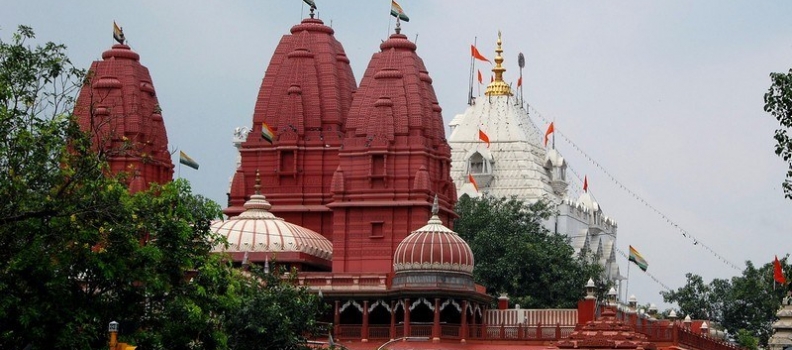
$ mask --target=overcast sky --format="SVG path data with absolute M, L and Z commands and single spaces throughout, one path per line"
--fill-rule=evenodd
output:
M 476 37 L 480 51 L 492 59 L 498 30 L 503 32 L 506 81 L 517 82 L 516 54 L 523 51 L 527 62 L 524 72 L 525 98 L 537 112 L 531 116 L 542 131 L 546 120 L 555 120 L 556 128 L 625 186 L 698 239 L 699 245 L 631 195 L 560 136 L 555 143 L 576 174 L 588 176 L 589 188 L 608 216 L 618 220 L 618 247 L 625 252 L 633 244 L 649 262 L 648 272 L 673 289 L 684 285 L 686 272 L 698 274 L 708 280 L 739 275 L 748 259 L 760 265 L 791 252 L 792 201 L 784 199 L 781 186 L 786 167 L 774 154 L 773 134 L 778 122 L 762 111 L 763 96 L 770 84 L 767 74 L 792 68 L 792 2 L 776 1 L 540 1 L 433 1 L 401 0 L 401 5 L 412 21 L 403 24 L 403 33 L 415 41 L 432 78 L 446 124 L 466 108 L 470 45 Z M 32 26 L 40 42 L 51 41 L 66 44 L 75 65 L 86 68 L 112 45 L 112 20 L 122 26 L 130 44 L 150 71 L 163 112 L 171 149 L 182 149 L 201 164 L 199 171 L 181 166 L 180 174 L 200 193 L 224 205 L 237 154 L 230 141 L 235 126 L 251 126 L 254 103 L 268 62 L 281 36 L 308 14 L 300 0 L 234 1 L 18 1 L 5 0 L 0 13 L 0 37 L 7 41 L 19 23 Z M 320 18 L 335 29 L 335 37 L 343 44 L 358 82 L 371 56 L 392 29 L 389 0 L 332 1 L 316 0 Z M 630 267 L 629 294 L 635 294 L 641 304 L 651 302 L 666 307 L 658 293 L 662 287 L 634 266 Z M 738 271 L 704 248 L 702 244 L 739 267 Z M 622 273 L 627 274 L 627 259 L 619 257 Z M 486 64 L 478 66 L 488 77 Z

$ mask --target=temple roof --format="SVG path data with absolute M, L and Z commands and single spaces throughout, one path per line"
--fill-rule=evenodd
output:
M 261 253 L 249 256 L 251 262 L 274 258 L 281 262 L 302 262 L 314 260 L 289 253 L 301 253 L 324 260 L 331 260 L 333 249 L 330 241 L 318 233 L 306 228 L 289 223 L 269 212 L 272 206 L 260 192 L 257 184 L 257 190 L 244 205 L 245 211 L 238 215 L 227 220 L 214 222 L 211 227 L 212 231 L 227 239 L 228 247 L 223 243 L 217 245 L 213 250 L 217 252 L 236 253 Z
M 107 153 L 111 169 L 114 173 L 125 172 L 130 173 L 130 189 L 134 191 L 145 189 L 151 182 L 164 183 L 172 180 L 173 165 L 168 147 L 168 140 L 161 110 L 148 69 L 139 62 L 140 56 L 126 45 L 116 44 L 102 54 L 102 60 L 93 62 L 88 73 L 88 81 L 81 90 L 75 105 L 74 112 L 82 129 L 92 134 L 94 147 Z

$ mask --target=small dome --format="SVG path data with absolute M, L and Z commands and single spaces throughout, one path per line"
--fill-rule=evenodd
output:
M 554 167 L 561 167 L 565 166 L 565 161 L 564 159 L 556 149 L 552 148 L 551 149 L 547 151 L 544 162 L 545 164 L 549 163 Z
M 214 222 L 211 227 L 212 231 L 226 238 L 228 245 L 227 249 L 223 244 L 219 244 L 212 250 L 216 252 L 237 253 L 251 253 L 249 258 L 251 262 L 264 261 L 269 253 L 275 253 L 270 258 L 275 258 L 281 261 L 293 261 L 314 260 L 308 257 L 300 258 L 299 254 L 306 254 L 312 257 L 327 260 L 332 260 L 332 243 L 322 235 L 309 229 L 287 222 L 269 212 L 271 206 L 264 196 L 258 193 L 251 196 L 249 201 L 244 204 L 245 211 L 238 215 L 227 220 Z M 296 257 L 286 257 L 286 253 L 298 253 Z
M 592 212 L 600 212 L 601 210 L 600 206 L 588 192 L 584 192 L 578 199 L 578 203 L 588 210 Z
M 471 275 L 474 267 L 474 260 L 472 252 L 467 243 L 453 231 L 444 226 L 439 218 L 436 207 L 433 210 L 433 215 L 426 225 L 413 232 L 402 241 L 396 249 L 394 256 L 394 272 L 398 274 L 403 272 L 436 271 L 460 273 Z

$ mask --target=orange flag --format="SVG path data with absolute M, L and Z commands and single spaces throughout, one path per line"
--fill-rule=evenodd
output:
M 477 49 L 474 45 L 471 45 L 471 53 L 472 57 L 479 60 L 484 61 L 491 63 L 491 61 L 482 55 Z
M 494 82 L 494 76 L 491 76 L 491 82 Z
M 554 133 L 554 122 L 551 122 L 547 129 L 545 134 L 544 143 L 544 144 L 546 148 L 548 142 L 549 136 L 552 133 Z
M 786 280 L 784 275 L 782 269 L 780 262 L 777 257 L 778 256 L 775 256 L 774 265 L 774 280 L 782 285 L 786 283 Z
M 487 134 L 479 128 L 479 139 L 484 142 L 486 143 L 488 148 L 490 147 L 490 141 Z
M 587 176 L 584 175 L 584 179 L 583 188 L 584 192 L 587 192 L 588 187 Z
M 480 70 L 478 70 L 478 80 L 479 84 L 483 84 L 482 74 Z
M 473 174 L 469 174 L 468 177 L 469 182 L 473 185 L 477 193 L 479 190 L 477 183 L 475 179 L 472 175 Z
M 520 77 L 519 79 L 518 77 L 517 87 L 520 87 L 522 84 L 522 77 Z

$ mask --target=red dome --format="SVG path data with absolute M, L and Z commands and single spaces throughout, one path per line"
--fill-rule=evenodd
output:
M 405 238 L 398 246 L 394 255 L 394 270 L 397 274 L 405 272 L 435 271 L 461 273 L 471 275 L 474 267 L 474 260 L 472 252 L 467 243 L 454 232 L 443 225 L 436 213 L 425 226 L 415 231 Z

